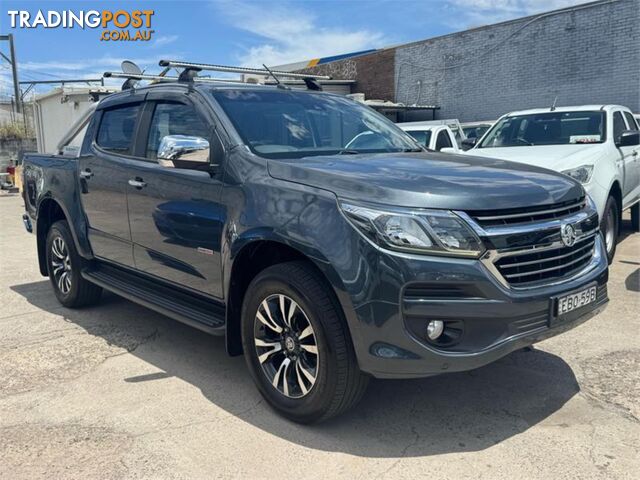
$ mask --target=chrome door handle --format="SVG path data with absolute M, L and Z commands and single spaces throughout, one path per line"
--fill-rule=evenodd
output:
M 80 176 L 84 179 L 88 179 L 94 176 L 94 174 L 90 169 L 86 169 L 80 172 Z
M 147 186 L 146 182 L 142 181 L 142 179 L 138 178 L 134 178 L 136 179 L 132 179 L 128 180 L 128 184 L 138 189 L 139 189 L 143 188 Z

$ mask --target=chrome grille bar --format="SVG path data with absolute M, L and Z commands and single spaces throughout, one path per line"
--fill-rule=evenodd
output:
M 593 244 L 587 244 L 580 248 L 565 254 L 555 256 L 536 260 L 521 262 L 504 264 L 500 265 L 500 269 L 515 268 L 530 265 L 538 264 L 557 260 L 571 256 L 579 253 L 584 250 L 593 248 Z
M 550 272 L 566 268 L 592 256 L 594 252 L 590 251 L 588 253 L 574 260 L 562 265 L 551 267 L 546 268 L 529 272 L 512 274 L 504 274 L 505 278 L 510 279 L 515 278 L 519 278 L 529 276 L 533 276 L 538 274 Z M 574 252 L 571 253 L 574 254 Z
M 476 219 L 481 222 L 488 221 L 502 220 L 520 218 L 535 217 L 541 215 L 545 215 L 560 212 L 565 212 L 576 208 L 581 209 L 585 206 L 585 201 L 583 200 L 574 204 L 557 208 L 542 210 L 536 210 L 529 212 L 502 215 L 486 216 L 475 216 Z

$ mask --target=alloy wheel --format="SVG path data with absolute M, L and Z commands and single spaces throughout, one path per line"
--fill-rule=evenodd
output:
M 605 222 L 605 244 L 607 252 L 610 254 L 615 244 L 616 238 L 617 223 L 616 221 L 614 209 L 610 208 L 607 212 Z
M 315 332 L 306 313 L 294 300 L 284 294 L 275 294 L 269 296 L 262 301 L 257 310 L 254 323 L 254 342 L 258 359 L 263 372 L 274 388 L 287 397 L 292 398 L 300 398 L 306 396 L 314 386 L 318 377 L 319 355 Z
M 72 271 L 69 251 L 64 240 L 61 236 L 58 236 L 53 239 L 51 246 L 51 257 L 52 271 L 55 283 L 61 293 L 65 295 L 69 294 L 72 285 L 71 281 Z

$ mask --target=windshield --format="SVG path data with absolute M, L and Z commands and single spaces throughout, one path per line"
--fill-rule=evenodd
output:
M 428 148 L 431 140 L 432 133 L 430 130 L 424 131 L 419 131 L 406 131 L 409 135 L 413 137 L 417 142 L 424 146 Z
M 409 136 L 384 117 L 367 107 L 344 97 L 274 89 L 265 91 L 224 89 L 211 91 L 214 97 L 225 111 L 245 143 L 258 155 L 270 158 L 300 158 L 311 155 L 321 155 L 341 153 L 398 152 L 409 151 L 422 151 L 417 143 Z
M 605 117 L 603 111 L 581 111 L 577 112 L 553 112 L 505 117 L 498 122 L 488 133 L 477 148 L 487 148 L 544 145 L 582 144 L 589 143 L 602 143 L 605 139 Z

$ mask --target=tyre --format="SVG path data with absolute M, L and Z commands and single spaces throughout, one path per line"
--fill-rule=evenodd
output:
M 640 232 L 640 203 L 636 203 L 635 205 L 631 207 L 630 211 L 631 217 L 632 231 L 636 232 Z
M 101 288 L 85 280 L 80 273 L 85 261 L 78 255 L 67 221 L 56 221 L 48 231 L 46 242 L 46 258 L 49 277 L 55 294 L 60 303 L 67 307 L 73 308 L 91 305 L 98 302 L 102 292 Z
M 304 262 L 288 262 L 270 267 L 258 274 L 248 287 L 242 309 L 242 341 L 248 368 L 260 392 L 272 407 L 287 418 L 300 423 L 318 422 L 340 414 L 356 404 L 365 392 L 369 379 L 359 370 L 349 332 L 341 310 L 329 289 L 312 266 Z
M 610 195 L 606 203 L 600 227 L 604 237 L 608 260 L 609 264 L 611 264 L 615 254 L 619 229 L 619 222 L 620 218 L 619 211 L 616 199 Z

